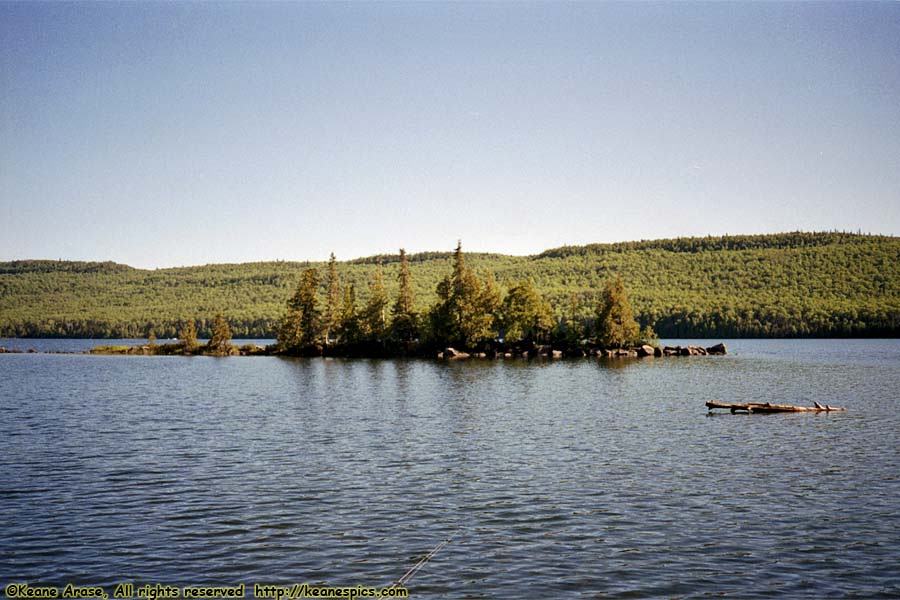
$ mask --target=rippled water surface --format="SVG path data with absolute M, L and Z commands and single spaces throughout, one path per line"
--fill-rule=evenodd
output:
M 4 431 L 0 461 L 0 582 L 113 584 L 125 581 L 178 585 L 268 582 L 382 586 L 390 584 L 442 540 L 452 540 L 409 582 L 412 598 L 737 597 L 897 597 L 900 593 L 900 406 L 900 341 L 729 341 L 729 356 L 609 361 L 498 361 L 442 363 L 427 361 L 0 354 L 0 410 Z M 815 401 L 849 408 L 844 414 L 708 415 L 703 402 L 710 399 L 731 402 L 764 401 L 810 405 Z

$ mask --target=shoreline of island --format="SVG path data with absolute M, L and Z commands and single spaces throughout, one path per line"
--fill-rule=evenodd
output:
M 440 349 L 430 346 L 409 345 L 399 348 L 395 346 L 365 347 L 360 346 L 348 347 L 338 345 L 326 347 L 316 346 L 300 352 L 281 349 L 275 344 L 265 346 L 249 343 L 240 346 L 228 343 L 211 348 L 208 344 L 190 346 L 182 341 L 169 344 L 150 343 L 135 345 L 99 345 L 87 350 L 77 351 L 39 351 L 33 348 L 25 350 L 0 347 L 0 354 L 59 354 L 157 356 L 212 356 L 216 357 L 239 356 L 256 356 L 346 358 L 380 359 L 401 358 L 412 358 L 445 360 L 482 359 L 490 360 L 505 359 L 643 358 L 681 356 L 703 356 L 724 355 L 728 353 L 725 344 L 721 342 L 708 347 L 695 345 L 677 346 L 645 344 L 622 348 L 603 348 L 591 345 L 580 347 L 554 347 L 548 344 L 538 345 L 520 345 L 508 346 L 498 343 L 492 347 L 469 351 L 458 350 L 450 346 Z

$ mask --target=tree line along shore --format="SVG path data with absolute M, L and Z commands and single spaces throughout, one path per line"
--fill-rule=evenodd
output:
M 561 247 L 530 256 L 466 253 L 466 263 L 483 279 L 488 272 L 503 294 L 525 279 L 550 306 L 554 325 L 575 320 L 590 328 L 605 282 L 621 275 L 636 319 L 641 327 L 651 326 L 663 338 L 827 337 L 891 337 L 900 335 L 900 238 L 836 232 L 692 238 Z M 282 262 L 227 264 L 145 270 L 121 264 L 39 260 L 0 262 L 0 337 L 146 338 L 153 334 L 161 338 L 175 338 L 187 319 L 193 319 L 200 338 L 212 338 L 215 313 L 222 312 L 236 338 L 277 338 L 287 299 L 295 292 L 305 269 L 318 269 L 321 303 L 324 308 L 328 264 Z M 342 289 L 353 287 L 360 310 L 368 304 L 378 270 L 391 303 L 399 293 L 400 255 L 393 253 L 336 263 Z M 412 269 L 413 310 L 424 317 L 438 301 L 439 284 L 453 268 L 454 252 L 422 252 L 405 257 Z

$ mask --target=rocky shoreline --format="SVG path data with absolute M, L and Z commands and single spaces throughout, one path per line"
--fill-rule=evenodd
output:
M 480 352 L 468 353 L 449 347 L 437 353 L 437 359 L 452 360 L 475 358 L 491 359 L 504 358 L 550 358 L 554 359 L 588 357 L 611 358 L 635 358 L 681 356 L 694 356 L 723 355 L 727 354 L 727 349 L 724 343 L 719 343 L 706 348 L 692 345 L 684 346 L 655 346 L 647 344 L 623 349 L 611 349 L 593 348 L 585 350 L 566 350 L 554 349 L 549 345 L 536 346 L 530 349 L 511 351 L 496 350 L 489 352 Z
M 594 348 L 584 349 L 555 349 L 549 345 L 538 345 L 527 348 L 499 348 L 486 351 L 466 352 L 450 347 L 436 353 L 436 359 L 443 360 L 478 359 L 549 358 L 553 359 L 594 357 L 599 358 L 635 358 L 722 355 L 728 354 L 724 342 L 708 347 L 691 345 L 685 346 L 657 346 L 646 344 L 629 348 L 615 349 Z M 262 346 L 255 344 L 245 344 L 239 347 L 230 344 L 212 349 L 202 345 L 187 351 L 182 343 L 170 344 L 153 344 L 106 346 L 101 345 L 88 350 L 78 351 L 39 351 L 33 348 L 27 350 L 11 349 L 0 346 L 0 354 L 9 353 L 126 355 L 219 356 L 293 356 L 279 351 L 276 346 Z M 425 358 L 434 357 L 434 354 L 413 351 L 396 354 L 375 351 L 346 353 L 336 352 L 325 352 L 320 349 L 317 353 L 304 354 L 304 356 L 325 356 L 355 358 L 367 358 L 414 357 Z

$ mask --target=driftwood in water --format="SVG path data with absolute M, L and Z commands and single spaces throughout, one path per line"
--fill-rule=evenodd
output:
M 815 407 L 807 407 L 787 405 L 779 405 L 768 403 L 730 404 L 710 401 L 705 404 L 710 409 L 718 408 L 730 410 L 732 414 L 739 411 L 750 413 L 798 412 L 820 412 L 843 411 L 847 409 L 841 408 L 833 407 L 814 402 Z

